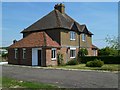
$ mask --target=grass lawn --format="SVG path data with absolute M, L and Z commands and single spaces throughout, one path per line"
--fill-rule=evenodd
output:
M 29 82 L 16 80 L 11 78 L 3 77 L 2 80 L 2 87 L 5 88 L 58 88 L 58 87 L 54 85 L 41 83 Z
M 120 65 L 116 64 L 105 64 L 101 67 L 86 67 L 86 65 L 84 64 L 80 64 L 78 65 L 71 65 L 59 66 L 55 66 L 52 68 L 59 68 L 72 69 L 78 69 L 91 70 L 99 70 L 112 71 L 120 71 L 120 68 L 117 67 Z

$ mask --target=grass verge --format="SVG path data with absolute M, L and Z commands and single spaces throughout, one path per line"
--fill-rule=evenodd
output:
M 52 68 L 59 68 L 72 69 L 78 69 L 91 70 L 99 70 L 112 71 L 120 71 L 119 65 L 117 64 L 105 64 L 101 67 L 86 67 L 86 65 L 84 64 L 80 64 L 78 65 L 71 65 L 59 66 L 55 66 Z
M 2 79 L 2 87 L 5 88 L 59 88 L 57 86 L 49 84 L 39 83 L 33 82 L 21 81 L 10 78 L 4 77 Z

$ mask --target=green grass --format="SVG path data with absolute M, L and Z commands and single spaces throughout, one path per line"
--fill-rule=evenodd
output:
M 78 69 L 91 70 L 99 70 L 112 71 L 120 71 L 120 68 L 117 67 L 120 65 L 116 64 L 105 64 L 101 67 L 86 67 L 86 65 L 84 64 L 80 64 L 78 65 L 71 65 L 59 66 L 55 66 L 52 68 L 59 68 L 72 69 Z
M 31 82 L 21 81 L 10 78 L 4 77 L 2 79 L 2 87 L 5 88 L 58 88 L 58 87 L 54 85 L 41 83 Z

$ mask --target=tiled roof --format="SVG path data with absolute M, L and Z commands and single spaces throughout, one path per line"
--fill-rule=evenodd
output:
M 39 31 L 48 29 L 59 28 L 64 28 L 70 30 L 71 30 L 73 24 L 74 25 L 75 24 L 76 25 L 79 32 L 83 32 L 82 31 L 84 28 L 84 26 L 79 24 L 80 23 L 78 23 L 73 19 L 65 13 L 61 13 L 57 10 L 55 9 L 48 14 L 42 18 L 38 20 L 38 21 L 34 23 L 30 26 L 22 31 L 22 33 L 25 32 L 35 31 Z M 87 34 L 91 34 L 93 33 L 89 33 Z
M 9 48 L 17 48 L 30 47 L 40 47 L 44 46 L 51 47 L 60 47 L 60 46 L 57 42 L 52 40 L 45 32 L 35 32 L 33 33 L 32 33 L 24 38 L 11 45 Z

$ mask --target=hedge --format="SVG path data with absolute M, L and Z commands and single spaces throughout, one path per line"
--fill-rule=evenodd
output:
M 87 63 L 89 61 L 93 61 L 95 59 L 101 59 L 99 60 L 104 61 L 105 64 L 120 64 L 120 56 L 83 56 L 78 59 L 79 63 Z

